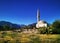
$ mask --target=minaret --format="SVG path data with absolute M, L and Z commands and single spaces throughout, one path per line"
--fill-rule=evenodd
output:
M 47 23 L 43 22 L 45 21 L 40 20 L 40 12 L 38 8 L 37 13 L 37 21 L 36 28 L 45 27 L 47 27 Z
M 37 13 L 37 22 L 41 21 L 40 20 L 40 12 L 38 8 Z

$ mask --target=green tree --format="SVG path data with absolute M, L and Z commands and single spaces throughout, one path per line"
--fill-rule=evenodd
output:
M 52 26 L 53 28 L 53 33 L 60 34 L 60 20 L 55 20 L 57 21 L 53 22 Z
M 3 30 L 10 30 L 10 26 L 6 25 L 1 26 L 3 27 Z
M 3 29 L 2 25 L 1 27 L 0 25 L 0 31 L 4 30 Z
M 43 34 L 47 33 L 47 28 L 45 27 L 40 27 L 39 29 L 38 27 L 39 32 Z

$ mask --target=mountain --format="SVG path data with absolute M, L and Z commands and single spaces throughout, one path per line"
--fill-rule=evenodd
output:
M 0 26 L 2 26 L 6 25 L 12 28 L 14 28 L 19 29 L 20 27 L 20 25 L 9 22 L 5 21 L 0 21 Z
M 21 25 L 16 24 L 6 21 L 0 21 L 0 30 L 10 30 L 21 29 L 26 29 L 24 28 L 29 29 L 27 28 L 31 29 L 36 26 L 36 23 L 33 23 L 28 25 L 20 24 Z

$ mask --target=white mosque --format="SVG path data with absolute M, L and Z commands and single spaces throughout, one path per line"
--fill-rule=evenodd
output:
M 35 29 L 38 28 L 43 27 L 47 27 L 47 23 L 45 21 L 41 20 L 40 19 L 40 12 L 38 8 L 37 13 L 37 20 L 36 28 L 31 29 L 26 30 L 28 29 L 23 29 L 22 33 L 29 33 L 27 34 L 32 33 L 39 33 L 38 29 Z
M 36 28 L 45 27 L 47 27 L 47 23 L 45 21 L 41 20 L 40 19 L 40 12 L 38 8 L 37 13 L 37 21 Z

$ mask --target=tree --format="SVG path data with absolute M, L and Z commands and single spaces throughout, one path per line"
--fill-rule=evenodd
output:
M 60 34 L 60 20 L 56 20 L 55 23 L 54 21 L 52 25 L 53 29 L 53 31 L 52 29 L 53 33 Z
M 39 29 L 38 27 L 39 33 L 44 34 L 48 32 L 46 31 L 48 31 L 46 27 L 40 27 Z
M 3 26 L 0 26 L 0 31 L 3 30 Z
M 11 30 L 10 27 L 11 26 L 5 25 L 1 26 L 3 27 L 3 30 Z
M 56 20 L 58 21 L 53 22 L 52 26 L 55 28 L 60 28 L 60 20 Z

